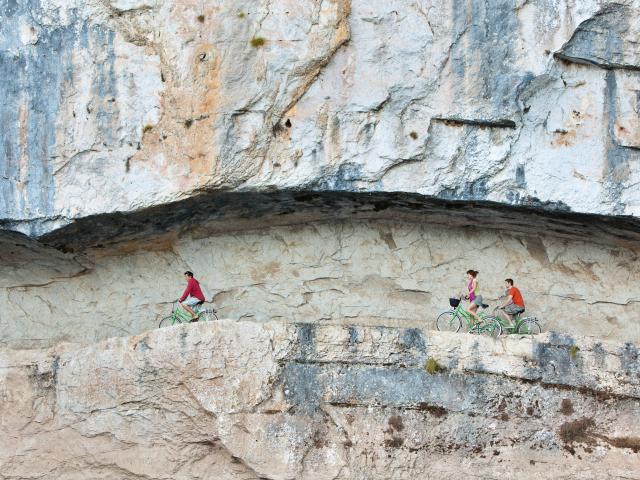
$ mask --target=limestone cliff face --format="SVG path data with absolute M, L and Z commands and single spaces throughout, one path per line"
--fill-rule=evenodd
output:
M 434 329 L 436 315 L 449 308 L 448 298 L 466 289 L 464 274 L 470 267 L 479 270 L 480 290 L 492 310 L 504 292 L 503 279 L 514 277 L 525 298 L 528 314 L 538 316 L 545 331 L 573 332 L 619 342 L 640 342 L 640 275 L 637 249 L 562 238 L 547 234 L 516 235 L 509 226 L 498 232 L 492 229 L 421 224 L 404 220 L 341 220 L 216 233 L 193 225 L 178 238 L 161 237 L 88 250 L 82 255 L 65 254 L 16 235 L 0 242 L 0 345 L 28 348 L 48 346 L 61 341 L 94 342 L 113 336 L 137 334 L 156 327 L 160 318 L 170 313 L 171 303 L 184 289 L 183 271 L 193 270 L 221 318 L 239 320 L 409 326 Z
M 81 478 L 183 479 L 265 479 L 480 478 L 637 479 L 638 471 L 640 397 L 638 347 L 555 335 L 497 341 L 487 338 L 400 328 L 296 325 L 219 322 L 163 329 L 135 337 L 114 339 L 88 347 L 66 344 L 50 350 L 0 351 L 0 471 L 6 479 L 46 478 L 63 480 Z
M 639 8 L 638 1 L 431 1 L 309 0 L 203 2 L 192 0 L 3 0 L 0 4 L 0 124 L 0 219 L 4 227 L 39 236 L 86 216 L 133 211 L 191 197 L 202 192 L 298 189 L 311 191 L 406 192 L 442 199 L 492 201 L 507 205 L 532 205 L 547 210 L 640 216 L 638 192 L 640 135 L 638 93 L 640 89 Z
M 639 479 L 640 273 L 640 4 L 638 0 L 276 0 L 0 0 L 0 479 L 174 479 L 569 478 Z M 504 277 L 514 277 L 546 333 L 535 338 L 512 336 L 499 339 L 429 332 L 437 315 L 464 286 L 462 276 L 469 267 L 480 270 L 481 293 L 493 307 L 502 293 Z M 222 321 L 156 330 L 155 326 L 184 287 L 182 271 L 195 271 Z

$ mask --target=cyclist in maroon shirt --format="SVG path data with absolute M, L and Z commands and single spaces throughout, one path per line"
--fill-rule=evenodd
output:
M 180 298 L 179 301 L 183 308 L 192 315 L 192 318 L 197 318 L 197 315 L 192 308 L 203 303 L 205 299 L 198 281 L 193 277 L 193 273 L 187 270 L 184 275 L 187 282 L 187 286 L 183 294 Z

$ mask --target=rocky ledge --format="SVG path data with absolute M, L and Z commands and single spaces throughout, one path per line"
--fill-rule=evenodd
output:
M 637 346 L 548 334 L 533 338 L 513 337 L 497 340 L 476 336 L 423 331 L 419 329 L 221 321 L 161 329 L 130 338 L 115 338 L 90 346 L 66 344 L 47 350 L 0 350 L 0 479 L 50 478 L 227 479 L 442 478 L 480 477 L 485 478 L 639 478 L 640 435 L 640 363 Z

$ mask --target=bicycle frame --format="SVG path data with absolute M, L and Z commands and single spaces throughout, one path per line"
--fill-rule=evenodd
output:
M 458 315 L 465 320 L 466 323 L 469 328 L 475 324 L 475 320 L 468 311 L 464 307 L 462 301 L 453 311 L 453 313 Z M 476 315 L 482 320 L 486 315 L 482 312 L 477 312 Z
M 177 323 L 187 323 L 191 321 L 191 316 L 182 306 L 178 301 L 173 307 L 172 314 L 172 321 L 171 325 L 175 325 Z M 195 312 L 198 313 L 200 312 Z
M 465 325 L 468 332 L 474 334 L 487 334 L 493 337 L 499 336 L 502 332 L 502 328 L 499 321 L 485 311 L 477 312 L 474 316 L 466 309 L 461 302 L 447 311 L 440 313 L 436 319 L 436 328 L 440 331 L 459 331 Z M 475 315 L 480 320 L 476 321 Z M 452 298 L 449 304 L 453 304 Z
M 504 313 L 505 317 L 507 312 L 498 312 L 496 308 L 494 312 L 494 317 L 497 318 L 503 328 L 504 328 L 510 333 L 514 333 L 518 331 L 518 329 L 526 317 L 522 317 L 520 313 L 513 316 L 513 323 L 509 323 L 507 319 L 499 313 Z
M 498 311 L 498 307 L 494 311 L 494 316 L 500 324 L 503 330 L 508 334 L 534 334 L 542 332 L 542 328 L 535 316 L 523 316 L 524 311 L 513 316 L 513 324 L 509 323 L 507 319 L 502 316 Z M 506 318 L 506 311 L 505 316 Z
M 485 322 L 487 315 L 483 312 L 477 312 L 476 315 L 480 318 L 481 322 L 476 322 L 470 313 L 464 307 L 462 301 L 458 306 L 453 309 L 452 314 L 458 316 L 465 321 L 467 330 L 471 330 L 475 328 L 478 330 L 478 333 L 482 333 L 484 331 L 492 331 L 491 322 Z

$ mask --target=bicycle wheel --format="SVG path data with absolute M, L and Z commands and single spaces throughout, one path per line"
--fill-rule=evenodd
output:
M 500 336 L 502 332 L 502 327 L 500 323 L 497 319 L 490 317 L 484 317 L 481 322 L 475 324 L 469 331 L 470 334 L 483 335 L 487 335 L 496 338 Z
M 462 326 L 460 316 L 454 311 L 448 311 L 440 314 L 437 318 L 436 323 L 436 327 L 438 331 L 458 332 Z
M 502 333 L 502 326 L 498 318 L 492 317 L 487 317 L 484 322 L 485 323 L 484 328 L 482 333 L 490 336 L 494 338 L 498 338 Z
M 471 326 L 468 332 L 470 334 L 477 335 L 482 334 L 483 328 L 481 323 L 476 323 L 472 326 Z
M 205 321 L 214 321 L 218 320 L 218 318 L 214 309 L 205 309 L 200 315 L 200 320 Z
M 181 323 L 178 317 L 172 314 L 162 319 L 159 324 L 159 328 L 161 328 L 173 325 L 179 323 Z
M 518 326 L 518 334 L 524 334 L 535 335 L 541 333 L 541 327 L 537 320 L 525 320 Z

